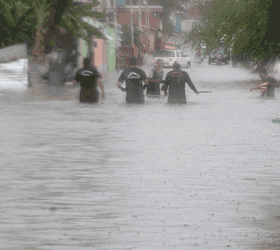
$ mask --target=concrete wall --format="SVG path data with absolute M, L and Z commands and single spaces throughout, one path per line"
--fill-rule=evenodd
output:
M 27 45 L 25 44 L 20 44 L 11 46 L 1 49 L 0 50 L 0 63 L 13 61 L 15 60 L 27 58 Z

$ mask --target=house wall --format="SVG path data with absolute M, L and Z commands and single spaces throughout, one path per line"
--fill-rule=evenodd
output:
M 107 49 L 107 45 L 104 40 L 100 39 L 95 39 L 94 41 L 96 42 L 97 46 L 95 47 L 94 54 L 95 65 L 99 70 L 100 73 L 105 74 L 108 72 L 108 60 Z
M 161 23 L 160 13 L 162 13 L 162 8 L 158 7 L 155 7 L 151 6 L 148 8 L 145 6 L 140 6 L 142 7 L 136 6 L 132 6 L 133 24 L 135 25 L 139 25 L 139 21 L 140 9 L 138 8 L 141 8 L 142 26 L 146 26 L 146 20 L 149 21 L 149 27 L 151 28 L 160 29 Z M 117 18 L 117 22 L 121 24 L 121 25 L 126 24 L 130 24 L 131 11 L 130 6 L 125 5 L 127 6 L 120 6 L 118 7 Z M 147 20 L 147 13 L 149 13 L 148 18 Z
M 161 15 L 162 11 L 162 6 L 149 6 L 149 8 L 146 6 L 132 6 L 133 24 L 139 27 L 140 9 L 141 7 L 141 20 L 140 25 L 142 24 L 141 28 L 144 35 L 140 38 L 143 46 L 147 53 L 152 53 L 155 49 L 155 45 L 156 37 L 155 30 L 160 30 L 162 27 Z M 122 25 L 126 24 L 130 25 L 131 10 L 129 5 L 119 7 L 118 5 L 117 22 Z M 162 45 L 156 45 L 158 47 L 162 47 Z M 157 44 L 160 42 L 157 39 Z M 157 38 L 160 39 L 162 38 Z

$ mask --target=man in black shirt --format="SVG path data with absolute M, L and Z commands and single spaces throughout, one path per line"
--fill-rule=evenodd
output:
M 276 87 L 279 87 L 279 85 L 278 81 L 274 78 L 270 76 L 269 77 L 265 68 L 257 68 L 259 69 L 255 70 L 259 72 L 259 77 L 261 78 L 262 82 L 258 83 L 261 84 L 257 87 L 251 88 L 250 90 L 260 89 L 261 91 L 261 97 L 275 97 L 274 91 Z
M 85 57 L 84 62 L 84 67 L 78 70 L 74 79 L 74 82 L 79 82 L 81 88 L 79 101 L 81 102 L 96 103 L 99 101 L 99 96 L 98 87 L 99 85 L 102 91 L 102 96 L 104 100 L 105 96 L 104 87 L 101 79 L 102 77 L 101 75 L 96 68 L 90 65 L 90 59 Z
M 117 85 L 121 90 L 126 92 L 126 103 L 144 103 L 144 96 L 143 92 L 144 88 L 143 81 L 147 84 L 148 84 L 146 73 L 141 69 L 137 68 L 137 59 L 136 57 L 132 57 L 129 59 L 129 63 L 130 67 L 124 70 L 119 77 Z M 127 83 L 126 84 L 126 88 L 122 87 L 123 82 Z
M 192 90 L 197 94 L 199 94 L 191 80 L 187 72 L 182 70 L 181 69 L 179 62 L 175 61 L 173 65 L 173 70 L 167 73 L 165 80 L 165 83 L 162 88 L 166 96 L 168 91 L 168 103 L 173 104 L 173 103 L 186 104 L 185 83 L 187 83 Z

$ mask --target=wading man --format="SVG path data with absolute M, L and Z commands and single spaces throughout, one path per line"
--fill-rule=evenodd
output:
M 137 61 L 136 57 L 131 57 L 129 60 L 129 68 L 125 69 L 121 74 L 118 80 L 117 86 L 121 89 L 121 90 L 126 92 L 126 103 L 143 103 L 145 102 L 144 97 L 144 92 L 143 94 L 144 89 L 143 80 L 147 86 L 148 84 L 147 77 L 145 72 L 141 69 L 137 68 Z M 122 82 L 125 82 L 126 86 L 122 87 Z
M 104 100 L 105 96 L 104 87 L 102 81 L 102 77 L 101 75 L 96 68 L 90 65 L 90 58 L 84 58 L 84 67 L 78 70 L 74 79 L 74 84 L 80 83 L 80 96 L 79 100 L 82 104 L 83 102 L 90 103 L 98 103 L 99 101 L 99 97 L 98 86 L 101 88 L 102 92 L 102 97 Z
M 261 78 L 262 82 L 258 83 L 261 84 L 257 87 L 251 88 L 250 90 L 252 91 L 256 89 L 260 89 L 261 91 L 261 97 L 268 97 L 272 98 L 276 96 L 275 95 L 274 92 L 275 88 L 280 86 L 277 80 L 274 78 L 270 76 L 269 77 L 265 68 L 259 67 L 256 71 L 260 72 L 259 73 L 259 77 Z
M 187 72 L 182 70 L 180 64 L 176 61 L 173 65 L 173 70 L 167 73 L 165 80 L 165 82 L 162 88 L 166 96 L 168 93 L 168 103 L 173 104 L 177 104 L 175 103 L 182 104 L 186 104 L 185 83 L 187 83 L 192 90 L 197 94 L 199 94 L 191 80 Z
M 160 83 L 162 83 L 163 82 L 164 72 L 162 69 L 164 63 L 162 59 L 158 59 L 156 62 L 156 66 L 153 68 L 151 70 L 148 76 L 148 80 L 149 84 L 145 86 L 147 89 L 146 94 L 149 95 L 160 95 Z

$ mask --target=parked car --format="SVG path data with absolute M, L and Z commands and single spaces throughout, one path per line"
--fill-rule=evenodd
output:
M 227 53 L 225 53 L 223 48 L 217 48 L 219 49 L 212 50 L 210 53 L 208 61 L 209 64 L 214 63 L 216 63 L 217 65 L 224 64 L 222 63 L 227 64 L 230 60 L 230 54 L 226 52 Z
M 162 59 L 164 63 L 164 67 L 172 67 L 174 62 L 177 61 L 180 63 L 181 67 L 186 67 L 191 68 L 191 62 L 190 58 L 181 51 L 179 50 L 159 50 L 154 53 L 152 58 L 152 62 L 154 66 L 156 65 L 156 61 L 159 59 Z

